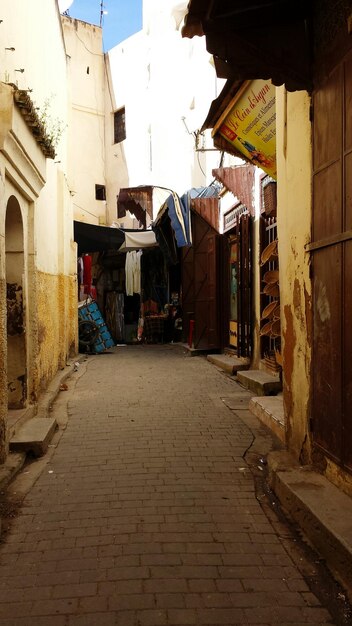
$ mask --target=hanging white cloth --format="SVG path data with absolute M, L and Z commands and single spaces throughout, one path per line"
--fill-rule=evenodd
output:
M 141 293 L 141 260 L 142 252 L 140 249 L 139 251 L 135 252 L 135 261 L 133 277 L 133 292 L 139 294 Z
M 125 270 L 125 286 L 127 295 L 133 295 L 133 293 L 140 294 L 141 292 L 141 260 L 142 252 L 140 249 L 138 252 L 134 251 L 126 253 Z

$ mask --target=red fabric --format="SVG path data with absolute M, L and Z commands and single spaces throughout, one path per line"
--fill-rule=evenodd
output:
M 83 258 L 83 279 L 84 285 L 89 286 L 89 288 L 92 282 L 92 258 L 88 255 L 84 255 Z

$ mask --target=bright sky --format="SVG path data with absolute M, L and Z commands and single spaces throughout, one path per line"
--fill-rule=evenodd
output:
M 103 10 L 107 12 L 103 17 L 103 33 L 104 51 L 107 51 L 142 28 L 142 0 L 103 0 Z M 101 0 L 73 0 L 69 9 L 69 16 L 88 22 L 99 25 L 100 23 Z M 71 4 L 68 0 L 65 4 Z

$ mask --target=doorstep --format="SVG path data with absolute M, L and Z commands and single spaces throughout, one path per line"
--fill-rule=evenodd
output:
M 250 359 L 241 359 L 235 356 L 231 356 L 226 354 L 214 354 L 207 356 L 207 360 L 230 375 L 235 375 L 239 371 L 248 369 L 250 364 Z
M 318 552 L 325 560 L 333 574 L 349 592 L 350 599 L 352 595 L 352 498 L 343 492 L 322 475 L 305 466 L 300 466 L 286 451 L 273 451 L 267 456 L 270 485 L 280 501 L 283 508 L 300 527 Z
M 41 456 L 45 453 L 57 427 L 57 421 L 53 418 L 42 418 L 34 417 L 25 423 L 13 436 L 9 443 L 10 451 L 13 452 L 22 452 L 31 453 L 37 457 Z
M 16 410 L 12 409 L 8 409 L 7 422 L 7 437 L 9 441 L 14 435 L 23 425 L 26 421 L 34 417 L 36 410 L 36 408 L 33 404 L 25 408 Z
M 7 429 L 10 451 L 4 463 L 0 465 L 0 490 L 3 491 L 22 468 L 26 461 L 27 453 L 25 449 L 17 452 L 13 451 L 12 441 L 16 441 L 20 436 L 21 430 L 35 419 L 39 419 L 48 422 L 44 426 L 49 429 L 49 434 L 54 425 L 49 426 L 52 420 L 49 416 L 52 404 L 60 391 L 61 387 L 66 379 L 76 370 L 80 363 L 86 359 L 86 356 L 76 355 L 76 357 L 70 360 L 63 369 L 58 371 L 45 392 L 42 393 L 37 404 L 28 407 L 22 410 L 9 410 L 8 415 Z M 40 452 L 49 441 L 45 436 L 45 430 L 41 444 L 39 440 L 36 449 Z
M 217 353 L 219 350 L 219 348 L 207 349 L 198 348 L 190 347 L 188 343 L 183 343 L 181 344 L 177 344 L 182 346 L 182 348 L 186 350 L 189 356 L 193 357 L 194 356 L 205 356 L 209 354 Z
M 249 404 L 249 410 L 263 423 L 285 444 L 285 421 L 284 414 L 283 395 L 278 395 L 276 396 L 267 396 L 251 397 Z
M 282 385 L 278 375 L 272 375 L 260 370 L 249 370 L 245 371 L 239 371 L 237 375 L 238 382 L 246 388 L 253 392 L 257 396 L 264 396 L 275 395 L 282 391 Z

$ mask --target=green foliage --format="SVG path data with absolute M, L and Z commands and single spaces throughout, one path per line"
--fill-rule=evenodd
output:
M 62 135 L 66 127 L 63 121 L 57 117 L 53 116 L 51 111 L 52 101 L 54 97 L 54 93 L 51 96 L 45 99 L 43 104 L 41 107 L 37 107 L 38 118 L 41 123 L 45 129 L 46 133 L 46 137 L 53 147 L 56 148 L 60 141 Z

